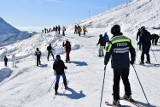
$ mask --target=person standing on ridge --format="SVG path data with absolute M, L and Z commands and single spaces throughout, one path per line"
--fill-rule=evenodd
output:
M 16 67 L 16 59 L 15 54 L 12 55 L 13 67 Z
M 8 59 L 6 55 L 4 57 L 4 63 L 5 67 L 7 67 Z
M 78 34 L 80 37 L 82 29 L 81 28 L 79 25 L 77 28 Z
M 65 26 L 63 26 L 62 30 L 63 34 L 62 32 L 63 36 L 65 36 L 65 32 L 66 30 Z
M 75 25 L 74 32 L 74 34 L 77 34 L 77 29 L 78 29 L 77 25 Z
M 84 35 L 86 34 L 87 30 L 85 24 L 83 27 L 83 31 Z
M 106 49 L 106 53 L 104 61 L 105 68 L 106 70 L 106 66 L 108 63 L 111 56 L 111 63 L 113 70 L 113 100 L 113 105 L 120 106 L 120 101 L 119 103 L 120 97 L 120 86 L 119 88 L 120 80 L 121 77 L 124 85 L 125 91 L 125 96 L 124 94 L 123 98 L 128 100 L 133 101 L 131 94 L 131 89 L 129 79 L 128 80 L 130 64 L 134 65 L 136 53 L 134 48 L 130 39 L 125 36 L 121 33 L 120 26 L 118 25 L 114 25 L 111 29 L 111 34 L 112 32 L 113 36 L 110 41 L 109 44 Z M 129 56 L 129 52 L 131 55 L 131 61 L 129 57 Z
M 64 69 L 68 69 L 67 68 L 64 63 L 61 59 L 60 55 L 58 55 L 57 54 L 56 59 L 53 65 L 53 69 L 56 73 L 55 72 L 56 76 L 55 89 L 55 96 L 58 92 L 59 83 L 60 77 L 61 75 L 63 79 L 63 82 L 66 90 L 68 88 L 66 75 L 65 74 Z

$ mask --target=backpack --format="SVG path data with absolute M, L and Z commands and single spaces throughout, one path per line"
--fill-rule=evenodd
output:
M 105 42 L 109 42 L 109 38 L 108 35 L 104 35 L 104 37 L 103 37 L 105 41 Z

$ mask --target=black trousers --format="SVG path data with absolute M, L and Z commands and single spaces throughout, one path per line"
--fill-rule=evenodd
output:
M 146 53 L 147 61 L 150 62 L 150 57 L 149 53 L 151 45 L 144 45 L 146 46 L 142 45 L 142 49 L 141 58 L 141 62 L 144 62 L 144 56 Z
M 120 81 L 120 77 L 122 79 L 124 86 L 125 95 L 130 96 L 131 94 L 131 89 L 128 77 L 129 75 L 129 68 L 126 68 L 122 69 L 116 69 L 112 70 L 114 71 L 114 77 L 113 82 L 114 80 L 113 89 L 113 94 L 114 100 L 119 100 L 120 98 L 119 94 L 120 88 L 119 87 Z
M 7 61 L 5 61 L 5 66 L 7 66 Z
M 54 55 L 52 51 L 53 50 L 49 51 L 48 50 L 48 55 L 47 59 L 49 62 L 49 58 L 50 54 L 51 54 L 54 60 Z
M 37 56 L 37 66 L 40 65 L 41 65 L 40 56 Z

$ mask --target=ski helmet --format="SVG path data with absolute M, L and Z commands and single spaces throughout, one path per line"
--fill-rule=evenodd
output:
M 145 26 L 143 26 L 142 25 L 141 30 L 145 30 Z
M 61 56 L 60 55 L 56 55 L 56 59 L 60 60 L 61 58 Z
M 118 25 L 114 25 L 111 29 L 111 33 L 113 34 L 120 33 L 120 26 Z

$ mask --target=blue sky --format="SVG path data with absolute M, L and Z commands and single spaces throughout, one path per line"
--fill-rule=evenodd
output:
M 72 24 L 81 20 L 88 18 L 90 13 L 90 16 L 94 16 L 108 9 L 124 3 L 130 1 L 128 0 L 0 0 L 0 17 L 1 17 L 9 23 L 14 26 L 22 26 L 41 27 L 46 27 L 51 26 L 51 27 L 59 24 L 60 25 L 67 25 Z

